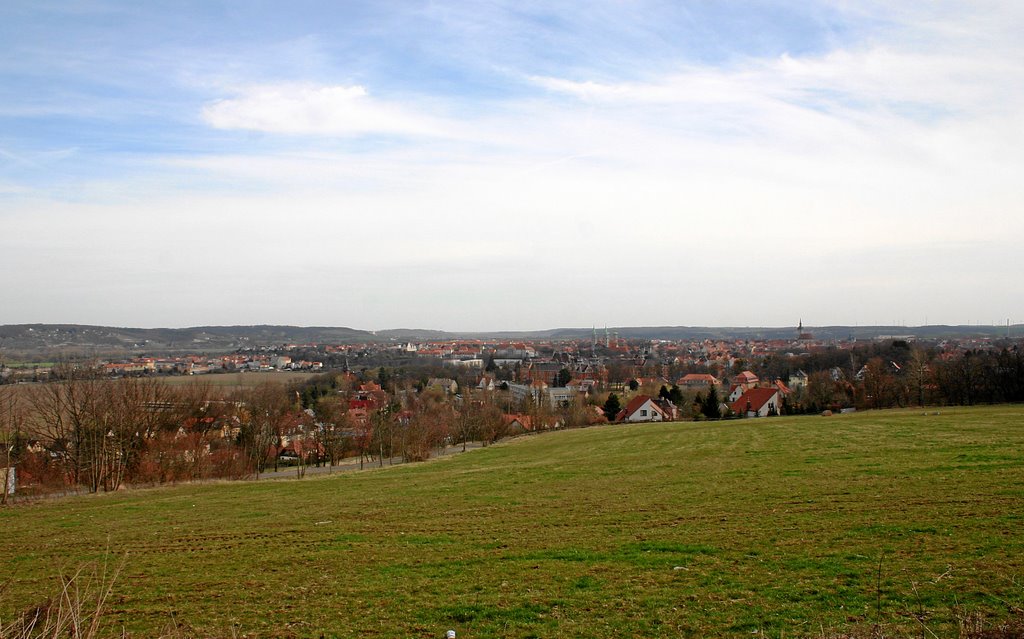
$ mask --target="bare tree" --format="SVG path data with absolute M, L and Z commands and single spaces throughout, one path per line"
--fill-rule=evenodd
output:
M 929 359 L 926 351 L 921 348 L 914 348 L 912 352 L 910 361 L 907 364 L 907 377 L 910 389 L 914 396 L 919 406 L 924 406 L 926 397 L 926 390 L 930 384 L 931 372 L 929 366 Z
M 466 451 L 467 442 L 472 439 L 480 439 L 483 429 L 481 419 L 483 404 L 483 399 L 475 399 L 468 392 L 464 397 L 462 404 L 455 412 L 453 420 L 453 433 L 457 443 L 461 442 L 463 451 Z
M 818 411 L 830 408 L 836 403 L 838 403 L 840 395 L 837 390 L 837 381 L 833 379 L 828 371 L 818 371 L 811 374 L 808 381 L 807 390 L 808 401 L 813 409 Z
M 353 442 L 359 455 L 360 465 L 361 471 L 364 467 L 364 462 L 368 460 L 372 463 L 372 456 L 371 451 L 375 435 L 374 430 L 374 423 L 367 417 L 360 416 L 352 420 Z
M 404 430 L 402 442 L 402 454 L 405 461 L 409 462 L 429 459 L 432 450 L 444 444 L 449 435 L 451 424 L 455 418 L 451 406 L 444 402 L 428 402 L 420 405 L 404 425 Z
M 117 490 L 136 468 L 148 442 L 162 432 L 169 432 L 175 438 L 182 427 L 187 407 L 180 401 L 186 394 L 176 391 L 162 381 L 155 379 L 128 378 L 102 384 L 100 401 L 96 403 L 97 421 L 103 424 L 111 448 L 105 459 L 107 466 L 104 479 L 105 490 Z
M 396 433 L 396 406 L 387 403 L 373 411 L 370 416 L 375 444 L 378 451 L 378 460 L 379 466 L 383 466 L 385 456 L 393 459 L 395 448 L 394 440 Z
M 324 461 L 333 467 L 344 453 L 347 441 L 350 437 L 352 431 L 351 424 L 347 411 L 347 403 L 339 395 L 331 395 L 318 399 L 314 409 L 316 416 L 315 427 L 318 431 L 318 440 L 323 449 Z
M 893 376 L 889 371 L 886 363 L 881 357 L 874 357 L 868 361 L 865 367 L 865 372 L 862 382 L 862 390 L 865 404 L 869 408 L 883 408 L 892 405 L 895 383 Z
M 498 440 L 505 436 L 508 430 L 508 425 L 504 419 L 502 410 L 492 401 L 486 401 L 480 407 L 480 413 L 477 417 L 479 424 L 479 437 L 481 442 L 485 445 Z
M 270 456 L 274 454 L 276 467 L 276 449 L 281 443 L 282 430 L 292 406 L 288 396 L 281 385 L 273 382 L 265 382 L 252 389 L 242 392 L 240 400 L 244 405 L 241 421 L 240 444 L 245 452 L 250 470 L 258 476 L 266 469 Z
M 15 387 L 8 386 L 0 386 L 0 505 L 7 504 L 9 496 L 9 487 L 12 483 L 12 474 L 24 443 L 24 408 Z
M 92 370 L 62 364 L 54 369 L 55 381 L 33 386 L 29 395 L 29 404 L 32 411 L 33 422 L 31 427 L 35 435 L 42 439 L 53 457 L 60 460 L 72 485 L 83 485 L 91 492 L 97 492 L 102 485 L 108 444 L 103 425 L 97 422 L 97 404 L 100 400 L 101 383 Z
M 320 432 L 314 417 L 304 411 L 295 413 L 295 423 L 291 431 L 293 449 L 297 456 L 296 474 L 299 479 L 304 478 L 308 467 L 319 463 L 322 447 L 320 437 Z

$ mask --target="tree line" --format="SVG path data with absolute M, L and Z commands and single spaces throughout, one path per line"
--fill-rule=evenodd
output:
M 440 447 L 478 441 L 493 442 L 506 434 L 506 421 L 495 397 L 482 393 L 453 398 L 433 389 L 417 389 L 409 380 L 391 393 L 379 392 L 367 410 L 350 410 L 350 399 L 358 397 L 352 381 L 330 373 L 289 387 L 273 381 L 226 391 L 204 383 L 170 384 L 160 378 L 142 377 L 111 379 L 85 367 L 61 365 L 46 383 L 0 386 L 0 470 L 16 466 L 20 485 L 31 485 L 39 492 L 82 490 L 90 492 L 114 491 L 126 485 L 160 484 L 208 479 L 256 477 L 286 465 L 302 477 L 310 466 L 334 466 L 346 458 L 357 458 L 360 466 L 425 460 Z
M 1024 352 L 1018 344 L 995 350 L 970 349 L 957 352 L 941 352 L 931 348 L 910 346 L 905 344 L 893 347 L 856 350 L 845 354 L 840 361 L 846 366 L 815 367 L 813 359 L 808 362 L 809 374 L 806 389 L 800 389 L 787 398 L 785 409 L 790 413 L 813 412 L 840 407 L 854 407 L 866 409 L 934 405 L 964 405 L 1024 402 Z
M 301 477 L 310 466 L 333 466 L 350 457 L 361 465 L 424 460 L 443 446 L 495 441 L 509 433 L 511 413 L 531 430 L 587 426 L 604 417 L 613 422 L 622 405 L 617 394 L 596 394 L 555 407 L 542 400 L 516 404 L 508 391 L 475 391 L 469 377 L 462 378 L 462 394 L 453 397 L 426 385 L 428 371 L 408 369 L 364 370 L 356 377 L 328 373 L 291 386 L 272 382 L 226 391 L 198 381 L 180 386 L 152 377 L 110 379 L 85 366 L 58 365 L 46 383 L 0 386 L 0 470 L 17 466 L 21 485 L 33 484 L 40 490 L 114 491 L 127 484 L 156 484 L 207 479 L 255 477 L 286 464 Z M 805 386 L 794 386 L 782 403 L 781 414 L 813 413 L 849 407 L 870 409 L 921 405 L 961 405 L 1024 401 L 1024 352 L 1018 344 L 995 350 L 944 351 L 897 341 L 845 351 L 832 349 L 802 357 L 770 356 L 750 365 L 764 379 L 790 379 L 798 367 L 810 373 Z M 672 386 L 630 389 L 673 401 L 683 419 L 728 417 L 721 409 L 726 398 L 717 389 L 694 394 Z M 381 389 L 370 402 L 353 402 L 359 383 L 378 383 Z

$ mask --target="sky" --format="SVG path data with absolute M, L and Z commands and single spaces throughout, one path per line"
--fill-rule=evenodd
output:
M 0 324 L 43 322 L 148 327 L 253 324 L 349 326 L 362 329 L 531 330 L 560 327 L 689 325 L 730 326 L 1024 323 L 1024 2 L 1010 1 L 630 1 L 233 1 L 7 0 L 0 13 Z

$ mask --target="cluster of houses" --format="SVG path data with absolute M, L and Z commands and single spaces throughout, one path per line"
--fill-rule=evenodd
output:
M 293 360 L 290 356 L 273 354 L 230 354 L 219 356 L 192 356 L 169 358 L 138 358 L 120 362 L 112 362 L 104 365 L 107 373 L 114 374 L 153 373 L 188 375 L 197 375 L 216 372 L 294 370 L 321 371 L 324 367 L 322 362 L 313 361 Z
M 293 360 L 291 356 L 272 354 L 230 354 L 217 356 L 194 355 L 162 358 L 141 357 L 103 363 L 99 365 L 105 374 L 113 377 L 118 376 L 155 374 L 166 375 L 199 375 L 211 373 L 236 372 L 301 371 L 318 372 L 324 370 L 324 363 L 319 361 Z M 12 368 L 0 367 L 0 376 L 13 382 L 43 379 L 50 375 L 52 368 L 48 365 L 40 366 Z
M 677 380 L 674 385 L 685 391 L 707 393 L 713 386 L 721 399 L 719 407 L 721 413 L 749 417 L 763 417 L 780 414 L 784 398 L 807 384 L 807 375 L 801 370 L 791 376 L 788 385 L 779 379 L 763 383 L 752 371 L 743 371 L 731 378 L 727 389 L 721 380 L 710 374 L 688 374 Z M 510 405 L 520 406 L 541 404 L 552 409 L 566 406 L 577 396 L 586 397 L 596 390 L 597 384 L 594 380 L 574 380 L 562 387 L 554 387 L 541 380 L 535 380 L 528 383 L 507 383 L 507 389 L 510 394 Z M 641 393 L 634 395 L 612 420 L 618 422 L 654 422 L 679 420 L 682 415 L 681 408 L 668 399 Z M 673 383 L 663 378 L 639 378 L 630 386 L 670 387 Z M 506 415 L 524 430 L 532 430 L 534 425 L 522 415 Z M 496 387 L 493 376 L 483 375 L 477 385 L 477 389 L 492 390 Z M 591 407 L 603 418 L 600 407 Z M 625 391 L 625 384 L 620 388 Z
M 729 389 L 719 407 L 721 413 L 749 417 L 764 417 L 780 414 L 784 398 L 793 392 L 792 388 L 780 380 L 764 383 L 751 371 L 743 371 L 731 379 Z M 671 421 L 679 418 L 678 408 L 670 400 L 644 395 L 639 395 L 632 398 L 627 405 L 616 417 L 616 421 L 632 422 Z M 724 390 L 722 381 L 710 374 L 688 374 L 676 381 L 678 388 L 692 391 L 707 392 L 712 388 Z M 789 381 L 795 387 L 807 386 L 807 374 L 799 370 Z

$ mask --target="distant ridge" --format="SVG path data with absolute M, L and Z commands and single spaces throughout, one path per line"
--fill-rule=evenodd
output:
M 206 326 L 183 328 L 141 328 L 62 324 L 0 325 L 0 354 L 10 356 L 18 354 L 87 355 L 101 356 L 123 354 L 172 353 L 213 353 L 290 344 L 350 344 L 395 341 L 474 339 L 545 340 L 589 340 L 593 337 L 594 328 L 561 328 L 533 331 L 452 332 L 434 329 L 392 329 L 371 331 L 342 327 L 271 325 Z M 910 327 L 900 326 L 837 326 L 805 327 L 819 340 L 848 339 L 874 339 L 884 336 L 913 336 L 924 339 L 983 337 L 1024 337 L 1024 324 L 1008 326 L 938 325 Z M 624 339 L 794 339 L 797 327 L 710 327 L 660 326 L 656 327 L 608 327 L 608 331 Z M 604 338 L 604 327 L 597 330 L 599 340 Z
M 932 325 L 915 327 L 899 326 L 837 326 L 805 327 L 818 340 L 873 339 L 885 336 L 912 336 L 924 339 L 979 337 L 1007 337 L 1007 326 Z M 796 337 L 797 327 L 711 327 L 689 326 L 658 326 L 654 327 L 608 327 L 607 331 L 625 339 L 655 339 L 674 340 L 697 339 L 792 339 Z M 410 339 L 486 339 L 555 340 L 583 340 L 592 339 L 594 328 L 558 328 L 534 331 L 447 332 L 438 330 L 405 329 L 376 331 L 377 338 Z M 1024 325 L 1018 324 L 1009 326 L 1010 337 L 1024 337 Z M 605 331 L 604 327 L 597 329 L 598 339 L 604 339 Z
M 184 328 L 141 328 L 64 324 L 21 324 L 17 325 L 0 325 L 0 353 L 46 353 L 74 355 L 101 355 L 131 353 L 209 353 L 234 351 L 243 348 L 273 346 L 288 343 L 363 343 L 378 340 L 371 332 L 342 327 L 307 327 L 266 325 L 246 326 L 207 326 Z

